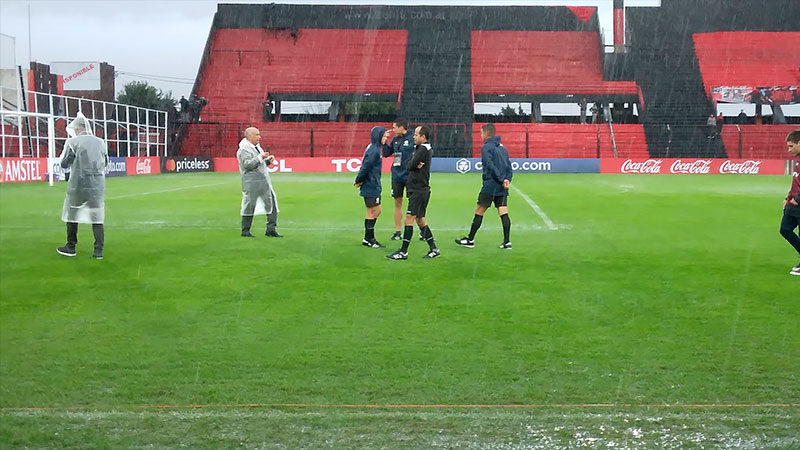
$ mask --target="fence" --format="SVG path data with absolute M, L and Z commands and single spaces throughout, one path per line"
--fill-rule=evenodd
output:
M 54 120 L 52 135 L 56 155 L 60 153 L 67 138 L 66 125 L 81 111 L 94 125 L 94 134 L 107 143 L 110 156 L 167 156 L 169 149 L 169 132 L 167 112 L 116 103 L 30 91 L 13 91 L 16 95 L 9 99 L 8 90 L 0 90 L 0 137 L 2 157 L 43 157 L 48 154 L 48 140 L 50 136 L 47 123 L 49 116 Z

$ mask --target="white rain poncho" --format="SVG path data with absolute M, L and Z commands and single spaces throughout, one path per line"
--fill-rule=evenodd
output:
M 251 143 L 244 137 L 240 142 L 237 157 L 242 178 L 242 200 L 241 215 L 245 216 L 271 214 L 274 207 L 276 212 L 279 212 L 277 197 L 274 192 L 265 160 L 260 157 L 261 148 Z M 274 206 L 272 199 L 275 199 Z
M 71 168 L 67 191 L 62 211 L 62 221 L 68 222 L 102 224 L 104 220 L 105 169 L 108 162 L 107 150 L 105 142 L 93 135 L 91 123 L 80 111 L 77 116 L 67 127 L 67 132 L 71 137 L 65 142 L 60 161 L 62 168 Z

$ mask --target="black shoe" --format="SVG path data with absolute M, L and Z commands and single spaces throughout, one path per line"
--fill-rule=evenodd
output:
M 790 271 L 790 275 L 800 276 L 800 262 L 797 266 L 793 267 Z
M 373 248 L 385 248 L 385 245 L 380 244 L 377 240 L 374 239 L 370 240 L 363 239 L 362 242 L 362 246 Z
M 392 260 L 407 260 L 408 258 L 407 252 L 404 252 L 400 250 L 397 251 L 389 255 L 386 255 L 386 258 Z
M 68 245 L 64 245 L 66 246 L 58 247 L 57 249 L 57 253 L 64 256 L 72 257 L 76 256 L 76 252 L 75 247 L 72 247 Z
M 427 254 L 422 257 L 425 259 L 432 259 L 441 256 L 440 250 L 437 248 L 435 248 L 430 250 Z
M 500 244 L 498 248 L 503 249 L 510 250 L 512 249 L 512 245 L 511 242 L 506 242 L 504 243 Z
M 103 251 L 101 250 L 94 250 L 93 255 L 92 253 L 92 258 L 100 260 L 104 259 L 103 258 Z
M 468 239 L 468 237 L 464 237 L 459 239 L 455 239 L 455 242 L 460 246 L 468 248 L 474 248 L 474 240 L 473 240 Z
M 396 231 L 391 237 L 390 240 L 393 241 L 398 240 L 402 240 L 402 236 L 400 231 Z
M 249 231 L 243 231 L 241 234 L 242 237 L 247 237 L 254 238 L 255 236 Z
M 272 237 L 280 238 L 285 237 L 277 232 L 278 231 L 272 230 L 274 231 L 267 231 L 265 234 L 265 236 Z

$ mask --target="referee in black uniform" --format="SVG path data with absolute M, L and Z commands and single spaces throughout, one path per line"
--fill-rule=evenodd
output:
M 409 195 L 408 208 L 405 218 L 402 248 L 386 257 L 391 260 L 406 260 L 408 256 L 407 251 L 413 235 L 413 225 L 415 220 L 419 228 L 421 235 L 429 245 L 430 250 L 423 258 L 435 258 L 440 256 L 440 252 L 436 245 L 431 231 L 425 219 L 426 211 L 430 196 L 430 170 L 432 155 L 431 145 L 429 144 L 430 130 L 427 126 L 416 127 L 413 137 L 416 146 L 412 156 L 408 163 L 409 175 L 406 188 Z

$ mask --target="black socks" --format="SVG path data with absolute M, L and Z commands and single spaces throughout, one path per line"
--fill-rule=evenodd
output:
M 482 215 L 475 214 L 472 223 L 468 237 L 469 240 L 474 240 L 475 235 L 480 227 L 482 223 L 483 217 Z
M 432 232 L 428 226 L 427 225 L 423 228 L 422 228 L 420 232 L 422 237 L 425 239 L 428 244 L 430 249 L 432 250 L 436 248 L 435 242 L 433 237 Z
M 411 239 L 413 236 L 413 226 L 405 226 L 404 228 L 403 237 L 403 241 L 401 249 L 401 251 L 406 252 L 408 251 L 408 249 Z
M 503 243 L 508 243 L 510 239 L 510 234 L 511 222 L 509 217 L 508 214 L 504 214 L 500 216 L 503 228 L 504 239 Z
M 365 219 L 364 223 L 365 225 L 365 235 L 364 239 L 368 241 L 371 241 L 375 239 L 374 230 L 374 229 L 377 219 Z

